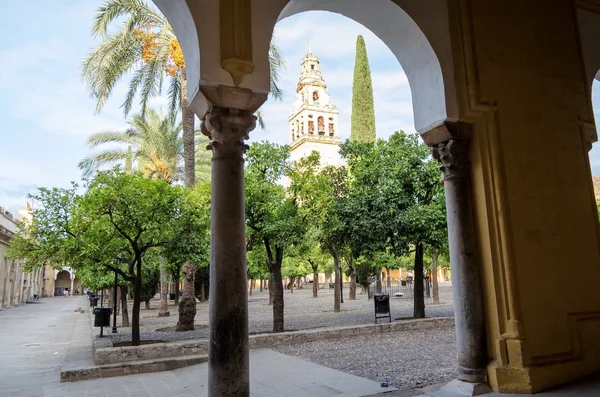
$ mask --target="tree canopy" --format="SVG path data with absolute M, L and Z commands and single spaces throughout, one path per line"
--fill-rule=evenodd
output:
M 354 142 L 374 142 L 376 138 L 375 116 L 371 73 L 365 44 L 363 36 L 358 35 L 356 45 L 356 54 L 353 81 L 352 101 L 351 130 L 350 140 Z
M 183 236 L 189 229 L 199 233 L 193 237 L 202 240 L 207 234 L 208 222 L 202 208 L 195 199 L 192 192 L 182 187 L 169 185 L 166 181 L 146 178 L 140 173 L 129 174 L 115 170 L 100 173 L 87 185 L 84 194 L 79 194 L 77 184 L 67 189 L 41 189 L 33 196 L 39 207 L 34 211 L 32 223 L 19 231 L 11 248 L 11 255 L 25 259 L 30 267 L 51 263 L 56 266 L 69 266 L 85 274 L 118 274 L 123 280 L 133 285 L 134 298 L 132 332 L 132 344 L 140 344 L 139 325 L 139 311 L 144 279 L 144 274 L 155 274 L 148 269 L 157 267 L 157 258 L 161 249 L 169 255 L 175 248 L 184 251 L 182 255 L 206 257 L 207 246 L 186 240 Z

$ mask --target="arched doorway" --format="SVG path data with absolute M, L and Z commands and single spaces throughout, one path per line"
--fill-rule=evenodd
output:
M 70 290 L 71 286 L 71 276 L 68 270 L 62 270 L 58 272 L 55 280 L 54 289 L 54 296 L 64 296 L 68 294 Z

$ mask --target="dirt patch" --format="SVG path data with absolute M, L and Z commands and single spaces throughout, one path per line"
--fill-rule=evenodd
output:
M 194 324 L 194 330 L 190 331 L 178 331 L 181 332 L 191 332 L 199 330 L 208 329 L 209 327 L 208 325 L 204 324 Z M 169 327 L 161 328 L 154 330 L 157 332 L 176 332 L 176 326 L 171 326 Z
M 162 340 L 142 340 L 140 344 L 141 345 L 154 344 L 159 343 L 163 343 L 166 341 Z M 131 341 L 123 341 L 119 342 L 113 342 L 113 346 L 116 347 L 131 346 Z

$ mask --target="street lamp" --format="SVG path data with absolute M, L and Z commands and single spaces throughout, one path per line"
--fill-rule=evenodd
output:
M 112 333 L 117 333 L 116 319 L 117 311 L 117 297 L 118 279 L 118 275 L 116 271 L 115 272 L 114 290 L 113 307 L 113 322 Z

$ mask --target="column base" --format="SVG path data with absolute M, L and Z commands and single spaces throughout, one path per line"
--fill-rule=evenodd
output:
M 440 390 L 441 391 L 457 394 L 465 396 L 476 396 L 492 392 L 491 387 L 486 383 L 473 383 L 460 380 L 456 379 L 443 386 Z
M 466 368 L 458 365 L 458 380 L 469 383 L 487 383 L 487 373 L 486 369 L 478 369 Z

